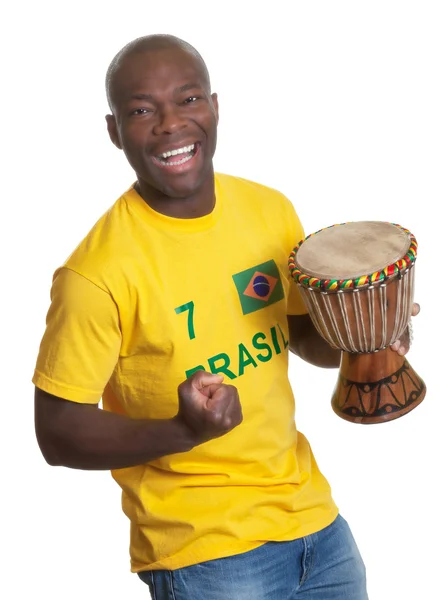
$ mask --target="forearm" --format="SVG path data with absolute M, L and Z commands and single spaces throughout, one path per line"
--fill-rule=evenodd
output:
M 335 368 L 339 367 L 341 358 L 341 351 L 333 349 L 319 334 L 310 320 L 305 326 L 302 326 L 298 334 L 292 330 L 290 332 L 289 347 L 292 352 L 307 362 L 313 365 L 324 368 Z
M 142 464 L 169 454 L 188 451 L 196 445 L 192 431 L 178 418 L 163 420 L 153 420 L 133 419 L 90 406 L 78 406 L 76 411 L 62 411 L 51 431 L 43 431 L 36 421 L 36 432 L 43 455 L 49 464 L 87 470 L 103 470 L 118 469 Z

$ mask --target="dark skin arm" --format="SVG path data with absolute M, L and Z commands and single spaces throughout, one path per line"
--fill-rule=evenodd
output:
M 51 465 L 91 470 L 100 469 L 117 469 L 140 464 L 170 453 L 187 451 L 194 446 L 193 437 L 190 431 L 176 419 L 153 421 L 134 419 L 102 410 L 96 405 L 79 404 L 56 397 L 36 388 L 35 393 L 35 426 L 38 443 L 45 459 Z
M 105 470 L 118 469 L 142 464 L 170 454 L 189 451 L 197 445 L 227 433 L 242 421 L 241 407 L 236 387 L 222 384 L 223 377 L 200 371 L 194 374 L 178 387 L 179 411 L 175 417 L 164 420 L 134 419 L 103 410 L 96 405 L 79 404 L 56 397 L 36 388 L 35 393 L 35 427 L 38 443 L 45 459 L 50 465 L 89 470 Z
M 333 349 L 319 334 L 313 324 L 309 315 L 288 315 L 289 341 L 289 347 L 292 352 L 307 362 L 315 366 L 326 368 L 335 368 L 339 366 L 341 358 L 341 351 Z

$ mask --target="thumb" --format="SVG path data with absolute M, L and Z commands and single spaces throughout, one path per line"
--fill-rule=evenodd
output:
M 196 389 L 200 390 L 203 388 L 214 384 L 217 385 L 222 383 L 224 379 L 223 375 L 218 374 L 214 374 L 204 371 L 196 371 L 193 375 L 191 379 L 191 383 Z

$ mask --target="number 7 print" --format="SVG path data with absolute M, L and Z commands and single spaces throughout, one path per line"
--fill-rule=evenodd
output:
M 188 320 L 187 318 L 189 339 L 191 340 L 195 338 L 194 323 L 193 324 L 194 307 L 194 303 L 195 302 L 191 301 L 187 303 L 177 307 L 174 309 L 177 315 L 183 312 L 188 311 Z

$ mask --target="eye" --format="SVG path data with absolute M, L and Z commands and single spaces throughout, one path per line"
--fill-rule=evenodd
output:
M 152 112 L 152 110 L 147 108 L 140 108 L 133 110 L 131 113 L 131 115 L 143 115 Z
M 198 97 L 194 96 L 190 96 L 184 100 L 184 104 L 190 104 L 196 102 L 198 99 Z

